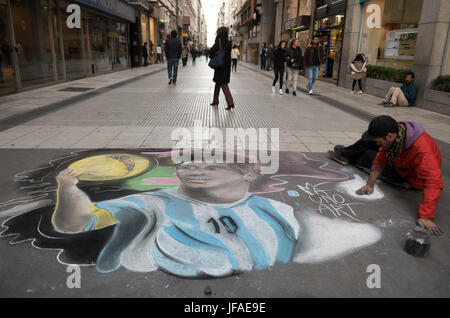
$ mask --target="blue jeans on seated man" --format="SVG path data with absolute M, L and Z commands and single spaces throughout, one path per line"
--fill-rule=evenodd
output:
M 169 58 L 167 61 L 168 75 L 169 79 L 173 79 L 173 83 L 176 83 L 177 78 L 177 74 L 178 70 L 179 59 L 175 58 Z
M 308 81 L 308 89 L 309 91 L 313 90 L 313 88 L 314 84 L 318 77 L 319 67 L 314 65 L 311 67 L 306 69 L 307 73 Z

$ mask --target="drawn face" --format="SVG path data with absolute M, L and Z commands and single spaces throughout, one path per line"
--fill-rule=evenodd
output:
M 235 165 L 226 164 L 190 163 L 184 163 L 177 168 L 177 175 L 183 185 L 192 188 L 196 188 L 211 189 L 220 187 L 233 189 L 237 185 L 241 185 L 246 182 L 252 181 L 254 178 L 254 172 L 246 173 Z

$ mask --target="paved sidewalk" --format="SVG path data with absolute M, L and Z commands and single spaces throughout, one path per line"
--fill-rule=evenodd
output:
M 134 68 L 116 72 L 81 79 L 48 86 L 19 93 L 0 97 L 0 129 L 10 126 L 14 126 L 33 117 L 41 115 L 73 103 L 117 87 L 146 77 L 159 71 L 164 70 L 166 66 L 162 64 L 155 64 L 147 67 Z
M 446 115 L 430 111 L 416 107 L 384 107 L 378 104 L 382 100 L 379 97 L 366 94 L 360 96 L 351 94 L 347 88 L 341 87 L 324 81 L 318 80 L 315 84 L 315 96 L 319 99 L 334 105 L 339 108 L 350 112 L 360 117 L 368 118 L 380 115 L 389 115 L 398 120 L 406 120 L 420 122 L 430 134 L 435 138 L 450 144 L 450 117 Z M 247 68 L 271 78 L 275 75 L 272 71 L 262 71 L 258 65 L 242 62 L 240 62 L 240 66 Z M 302 76 L 298 76 L 298 90 L 307 94 L 306 84 L 307 86 L 307 79 Z

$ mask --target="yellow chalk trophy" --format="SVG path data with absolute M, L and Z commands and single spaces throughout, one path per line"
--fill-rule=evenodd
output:
M 89 157 L 72 163 L 69 167 L 70 168 L 78 170 L 82 173 L 79 178 L 82 181 L 105 181 L 118 180 L 133 177 L 149 169 L 151 165 L 150 161 L 147 158 L 135 155 L 123 153 L 112 153 L 110 154 L 106 154 Z

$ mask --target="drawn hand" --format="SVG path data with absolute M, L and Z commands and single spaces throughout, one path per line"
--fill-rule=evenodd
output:
M 357 195 L 369 195 L 373 193 L 374 192 L 374 188 L 368 185 L 366 185 L 364 186 L 358 190 L 356 192 Z
M 75 186 L 79 181 L 78 177 L 82 175 L 83 173 L 81 170 L 77 169 L 67 168 L 59 173 L 56 178 L 60 185 L 68 187 L 69 186 Z
M 443 232 L 440 228 L 440 227 L 435 224 L 432 220 L 423 218 L 418 218 L 417 223 L 420 226 L 428 230 L 433 235 L 440 236 Z

